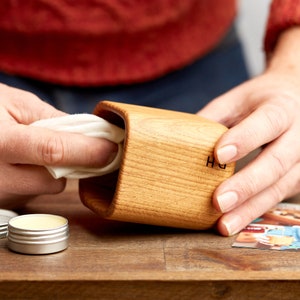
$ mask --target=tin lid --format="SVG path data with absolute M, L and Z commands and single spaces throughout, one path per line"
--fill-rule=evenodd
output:
M 8 223 L 10 219 L 17 216 L 18 214 L 13 211 L 4 209 L 0 209 L 0 238 L 5 238 L 7 235 L 7 231 Z
M 68 239 L 69 235 L 68 222 L 66 218 L 57 215 L 47 214 L 28 214 L 15 217 L 9 220 L 8 229 L 8 248 L 13 251 L 26 254 L 48 254 L 62 251 L 68 247 Z

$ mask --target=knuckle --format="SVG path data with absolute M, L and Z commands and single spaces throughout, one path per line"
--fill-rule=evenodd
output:
M 258 190 L 258 186 L 256 182 L 252 180 L 253 181 L 248 181 L 248 184 L 246 184 L 240 188 L 242 189 L 240 191 L 241 198 L 243 202 L 250 197 L 256 194 L 257 190 Z
M 236 189 L 237 189 L 241 200 L 244 201 L 243 199 L 246 199 L 252 196 L 257 192 L 259 185 L 259 181 L 256 180 L 258 176 L 253 175 L 251 172 L 247 172 L 243 174 L 243 179 L 238 180 L 238 182 L 236 185 Z
M 275 183 L 271 188 L 270 186 L 269 197 L 272 203 L 277 203 L 283 200 L 285 196 L 285 195 L 284 191 L 280 188 L 280 185 Z
M 39 147 L 38 148 L 38 154 L 41 158 L 44 164 L 47 165 L 60 165 L 64 161 L 65 153 L 64 148 L 64 144 L 60 136 L 50 136 L 46 141 L 46 142 L 41 143 Z
M 274 178 L 278 180 L 281 177 L 286 173 L 289 166 L 286 163 L 284 157 L 273 151 L 270 151 L 271 162 L 273 162 L 270 165 L 270 169 Z
M 277 132 L 278 135 L 282 133 L 289 125 L 291 121 L 286 112 L 280 106 L 272 104 L 269 104 L 267 108 L 265 110 L 266 126 L 268 126 L 272 132 Z
M 246 174 L 247 178 L 245 182 L 248 182 L 243 187 L 243 193 L 248 196 L 252 195 L 272 184 L 276 182 L 283 176 L 287 173 L 289 167 L 286 163 L 284 157 L 282 157 L 276 152 L 269 152 L 270 157 L 269 162 L 267 167 L 261 168 L 257 168 L 254 172 L 250 174 Z

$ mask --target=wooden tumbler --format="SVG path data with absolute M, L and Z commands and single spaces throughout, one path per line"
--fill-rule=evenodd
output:
M 103 101 L 96 106 L 94 113 L 112 123 L 125 129 L 125 137 L 122 162 L 118 171 L 104 176 L 84 179 L 79 181 L 79 191 L 82 202 L 89 208 L 104 218 L 115 220 L 156 225 L 202 230 L 212 227 L 221 215 L 212 206 L 212 195 L 217 186 L 234 173 L 234 164 L 220 165 L 215 161 L 213 151 L 217 140 L 228 129 L 220 124 L 192 114 L 113 102 Z

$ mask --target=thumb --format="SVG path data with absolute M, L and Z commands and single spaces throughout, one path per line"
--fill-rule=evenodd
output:
M 118 148 L 117 144 L 111 142 L 105 139 L 90 137 L 75 133 L 53 131 L 49 129 L 17 124 L 4 131 L 0 143 L 0 155 L 6 162 L 14 164 L 20 163 L 22 164 L 45 165 L 56 165 L 67 166 L 74 165 L 78 166 L 101 167 L 106 165 L 111 161 L 111 157 L 116 155 Z

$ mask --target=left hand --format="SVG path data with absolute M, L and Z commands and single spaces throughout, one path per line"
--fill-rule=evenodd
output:
M 264 146 L 262 152 L 242 169 L 224 182 L 217 188 L 213 196 L 213 205 L 224 214 L 218 221 L 218 230 L 223 235 L 232 235 L 238 232 L 256 218 L 260 216 L 279 202 L 300 192 L 300 58 L 298 52 L 300 41 L 300 28 L 293 28 L 282 34 L 269 65 L 263 74 L 246 82 L 214 100 L 197 114 L 219 122 L 230 128 L 220 139 L 215 148 L 216 159 L 222 164 L 237 161 L 259 147 Z

